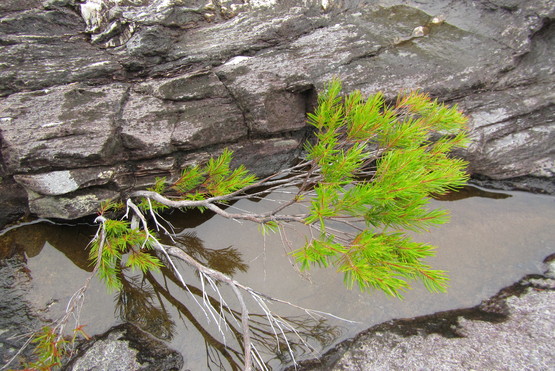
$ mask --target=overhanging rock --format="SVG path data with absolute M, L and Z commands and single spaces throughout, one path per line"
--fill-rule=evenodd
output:
M 343 80 L 346 92 L 357 88 L 367 95 L 380 90 L 391 98 L 403 89 L 420 89 L 446 102 L 459 104 L 470 118 L 469 127 L 473 141 L 468 150 L 458 153 L 471 161 L 470 170 L 476 175 L 497 179 L 526 177 L 551 181 L 555 173 L 554 132 L 554 84 L 555 2 L 543 0 L 516 2 L 507 0 L 463 2 L 436 0 L 428 2 L 389 0 L 361 2 L 254 2 L 249 6 L 231 1 L 208 4 L 199 2 L 92 0 L 78 2 L 71 0 L 23 1 L 8 0 L 0 4 L 0 128 L 2 176 L 7 181 L 15 178 L 28 191 L 37 215 L 45 216 L 38 202 L 90 195 L 98 199 L 152 183 L 157 176 L 174 177 L 183 165 L 205 160 L 226 147 L 241 148 L 237 161 L 260 165 L 262 153 L 274 156 L 262 170 L 267 173 L 279 168 L 276 158 L 286 162 L 301 145 L 305 132 L 305 116 L 314 106 L 317 92 L 335 75 Z M 62 174 L 100 174 L 106 170 L 113 175 L 73 182 Z M 90 209 L 74 207 L 68 217 L 81 216 Z M 59 184 L 43 187 L 53 175 Z

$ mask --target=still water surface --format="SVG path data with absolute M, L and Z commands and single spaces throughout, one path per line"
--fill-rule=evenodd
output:
M 331 319 L 326 321 L 311 319 L 298 310 L 285 306 L 273 306 L 273 310 L 293 321 L 317 352 L 311 353 L 298 347 L 297 358 L 315 357 L 319 352 L 375 324 L 395 318 L 411 317 L 446 310 L 473 306 L 527 274 L 541 272 L 541 261 L 555 250 L 555 197 L 514 192 L 493 192 L 469 188 L 448 200 L 433 201 L 433 206 L 450 210 L 451 222 L 430 232 L 414 235 L 417 240 L 438 246 L 437 256 L 428 261 L 434 268 L 448 271 L 451 279 L 448 294 L 430 294 L 418 283 L 401 301 L 377 292 L 364 293 L 344 288 L 341 276 L 332 269 L 313 269 L 309 276 L 299 274 L 292 265 L 281 239 L 276 235 L 262 236 L 254 225 L 232 221 L 206 214 L 176 214 L 171 217 L 173 225 L 182 233 L 179 241 L 188 252 L 214 268 L 224 271 L 240 282 L 257 290 L 304 307 L 331 313 L 358 322 L 351 324 Z M 136 323 L 156 336 L 167 341 L 185 356 L 187 368 L 192 370 L 215 369 L 233 369 L 240 364 L 241 349 L 228 333 L 224 342 L 213 322 L 208 322 L 196 302 L 176 286 L 170 275 L 157 274 L 146 278 L 130 275 L 125 279 L 124 295 L 108 294 L 101 283 L 94 281 L 88 292 L 81 319 L 90 335 L 100 333 L 125 319 Z M 86 246 L 95 228 L 39 224 L 11 231 L 12 237 L 25 246 L 32 283 L 28 299 L 44 318 L 56 318 L 63 310 L 72 293 L 81 286 L 91 270 L 87 263 Z M 274 369 L 279 369 L 289 360 L 286 352 L 275 345 L 269 329 L 253 304 L 254 333 L 260 341 L 259 348 Z M 231 207 L 260 211 L 286 196 L 273 194 L 258 202 L 242 200 Z M 289 230 L 288 240 L 292 247 L 300 247 L 304 240 L 302 231 Z M 196 295 L 202 286 L 191 271 L 185 278 L 191 285 L 190 290 Z M 228 303 L 235 307 L 234 296 L 223 287 Z

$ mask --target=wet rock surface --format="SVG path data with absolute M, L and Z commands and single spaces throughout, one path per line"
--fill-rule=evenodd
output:
M 130 323 L 126 323 L 114 327 L 105 333 L 94 337 L 80 346 L 75 356 L 64 366 L 63 370 L 73 371 L 84 370 L 133 370 L 166 371 L 177 371 L 182 369 L 184 363 L 183 356 L 177 352 L 168 348 L 165 344 L 149 335 Z
M 21 349 L 34 329 L 40 327 L 41 322 L 38 318 L 38 312 L 28 302 L 27 298 L 28 290 L 31 280 L 30 274 L 26 268 L 23 256 L 14 251 L 6 251 L 6 246 L 0 246 L 0 294 L 1 298 L 0 303 L 0 364 L 4 367 L 14 356 L 17 363 L 30 359 L 34 350 L 29 347 L 20 352 Z
M 0 4 L 0 129 L 2 182 L 16 180 L 27 192 L 31 212 L 44 217 L 75 218 L 90 213 L 90 199 L 100 199 L 151 183 L 158 176 L 175 176 L 184 164 L 201 161 L 230 145 L 253 149 L 242 151 L 240 161 L 261 165 L 252 170 L 264 175 L 291 161 L 305 134 L 305 114 L 314 107 L 316 94 L 331 77 L 338 76 L 344 81 L 346 90 L 360 89 L 368 95 L 381 89 L 390 98 L 401 89 L 421 89 L 442 100 L 458 104 L 469 115 L 472 145 L 460 154 L 471 161 L 471 173 L 494 180 L 532 178 L 548 185 L 540 189 L 548 193 L 555 173 L 554 135 L 554 29 L 555 5 L 551 0 L 516 1 L 459 1 L 437 0 L 428 2 L 395 0 L 330 2 L 258 2 L 248 5 L 233 1 L 209 3 L 160 0 L 127 1 L 119 0 L 66 0 L 22 1 L 8 0 Z M 53 191 L 45 179 L 51 179 L 66 171 L 65 185 Z M 55 204 L 63 199 L 75 199 L 61 214 L 43 204 Z M 93 181 L 85 175 L 104 171 L 114 175 Z M 277 156 L 284 162 L 270 161 L 268 166 L 259 159 Z
M 393 320 L 368 329 L 357 336 L 338 345 L 324 355 L 321 359 L 303 362 L 300 370 L 404 370 L 408 369 L 451 370 L 487 369 L 498 370 L 521 370 L 525 369 L 544 370 L 551 369 L 555 363 L 555 356 L 552 350 L 553 336 L 555 332 L 555 256 L 546 259 L 548 269 L 544 275 L 528 275 L 515 284 L 500 291 L 497 295 L 473 308 L 443 312 L 410 319 Z
M 11 179 L 0 179 L 0 203 L 2 206 L 0 209 L 0 228 L 11 222 L 19 219 L 28 213 L 27 200 L 27 194 L 24 188 Z
M 483 187 L 504 190 L 510 191 L 511 190 L 517 190 L 555 195 L 555 182 L 550 178 L 545 178 L 526 176 L 497 180 L 478 175 L 471 178 L 471 183 Z

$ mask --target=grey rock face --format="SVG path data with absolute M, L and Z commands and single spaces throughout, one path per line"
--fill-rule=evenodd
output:
M 27 200 L 27 194 L 23 187 L 19 186 L 16 182 L 11 179 L 2 179 L 0 182 L 0 203 L 2 206 L 0 209 L 0 228 L 11 222 L 20 218 L 28 213 Z
M 78 81 L 93 81 L 99 79 L 112 79 L 121 69 L 120 64 L 103 51 L 91 45 L 83 33 L 84 22 L 80 16 L 68 8 L 43 9 L 38 8 L 11 13 L 1 17 L 0 24 L 1 49 L 0 58 L 0 96 L 27 90 L 35 90 Z
M 113 156 L 122 150 L 118 144 L 116 118 L 127 87 L 121 84 L 113 84 L 96 87 L 77 84 L 71 84 L 58 87 L 26 93 L 13 94 L 3 100 L 0 114 L 2 126 L 2 150 L 4 165 L 8 174 L 21 174 L 58 169 L 69 169 L 99 165 L 110 163 Z
M 360 89 L 367 94 L 382 90 L 391 98 L 401 89 L 421 89 L 442 100 L 458 104 L 469 116 L 473 144 L 460 154 L 471 161 L 471 173 L 492 179 L 542 179 L 551 183 L 555 172 L 554 133 L 554 29 L 555 5 L 551 0 L 515 1 L 407 1 L 393 0 L 350 2 L 294 2 L 286 4 L 254 2 L 249 7 L 232 1 L 211 4 L 165 0 L 9 1 L 0 4 L 0 127 L 2 178 L 8 180 L 15 179 L 29 194 L 30 208 L 40 216 L 54 216 L 46 212 L 59 201 L 75 199 L 63 217 L 74 218 L 89 212 L 89 202 L 79 203 L 76 199 L 89 195 L 95 200 L 152 182 L 156 176 L 175 176 L 183 164 L 199 162 L 229 146 L 240 149 L 241 162 L 263 165 L 253 170 L 268 174 L 283 165 L 273 159 L 288 160 L 304 138 L 306 113 L 314 107 L 317 93 L 333 75 L 342 78 L 346 90 Z M 274 156 L 264 167 L 263 155 Z M 93 178 L 104 171 L 113 175 Z
M 244 124 L 241 111 L 220 81 L 212 74 L 204 75 L 182 76 L 176 78 L 159 80 L 155 83 L 136 84 L 123 110 L 121 136 L 124 148 L 129 149 L 132 157 L 141 158 L 165 155 L 181 150 L 191 150 L 223 143 L 231 143 L 247 136 L 247 128 Z
M 168 347 L 160 341 L 145 333 L 135 326 L 129 323 L 125 323 L 114 327 L 105 333 L 94 338 L 80 346 L 77 355 L 62 369 L 75 371 L 82 370 L 138 370 L 161 371 L 181 370 L 184 363 L 182 355 Z
M 0 324 L 2 331 L 0 334 L 0 360 L 3 366 L 19 351 L 24 344 L 26 340 L 20 337 L 21 329 L 26 328 L 37 327 L 43 324 L 39 319 L 38 311 L 30 304 L 27 298 L 31 279 L 28 270 L 26 270 L 25 262 L 23 256 L 18 254 L 13 251 L 6 251 L 6 246 L 0 246 L 0 294 L 2 298 L 0 305 Z M 19 360 L 30 360 L 32 357 L 32 349 L 26 349 L 19 355 Z M 8 366 L 17 367 L 17 365 L 13 363 Z M 11 246 L 7 249 L 11 250 Z
M 546 178 L 552 178 L 555 174 L 553 151 L 555 142 L 555 95 L 550 88 L 554 85 L 539 82 L 531 86 L 525 87 L 516 87 L 509 90 L 493 92 L 486 92 L 467 96 L 461 102 L 462 109 L 471 112 L 473 142 L 467 151 L 466 155 L 471 162 L 471 171 L 478 174 L 482 174 L 494 179 L 512 178 L 527 175 Z
M 42 215 L 49 218 L 70 219 L 74 219 L 78 216 L 91 215 L 96 212 L 103 201 L 117 198 L 119 193 L 111 190 L 94 187 L 66 194 L 62 196 L 51 196 L 43 195 L 27 189 L 30 212 L 37 215 Z
M 55 171 L 41 174 L 23 175 L 15 175 L 14 178 L 27 189 L 43 195 L 60 195 L 69 193 L 79 189 L 95 185 L 102 185 L 108 183 L 115 175 L 113 170 L 109 169 L 104 170 L 101 168 L 84 168 L 82 169 Z

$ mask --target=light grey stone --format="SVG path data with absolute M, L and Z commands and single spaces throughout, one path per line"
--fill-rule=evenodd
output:
M 72 192 L 85 187 L 93 185 L 100 185 L 108 183 L 114 175 L 114 170 L 110 169 L 94 168 L 57 171 L 39 174 L 25 175 L 15 175 L 14 179 L 26 188 L 43 195 L 60 195 Z
M 116 198 L 119 194 L 118 192 L 101 188 L 99 189 L 87 189 L 78 191 L 60 196 L 47 196 L 36 193 L 28 189 L 27 191 L 28 195 L 30 213 L 31 212 L 46 218 L 70 219 L 74 219 L 85 216 L 95 214 L 103 201 Z
M 126 371 L 130 370 L 167 371 L 178 371 L 182 369 L 184 363 L 183 356 L 174 350 L 167 347 L 164 343 L 141 330 L 136 326 L 130 323 L 125 323 L 114 327 L 105 333 L 94 337 L 80 346 L 76 355 L 64 366 L 63 370 L 73 371 L 88 370 L 103 370 Z

